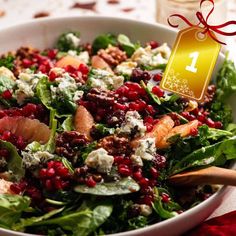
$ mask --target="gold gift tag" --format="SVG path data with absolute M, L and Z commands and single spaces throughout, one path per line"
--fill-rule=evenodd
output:
M 207 34 L 202 34 L 203 29 L 199 27 L 190 27 L 179 32 L 162 80 L 161 83 L 161 88 L 178 94 L 185 97 L 199 101 L 202 101 L 204 98 L 204 94 L 210 81 L 211 77 L 220 49 L 220 44 Z M 211 34 L 215 34 L 212 31 Z

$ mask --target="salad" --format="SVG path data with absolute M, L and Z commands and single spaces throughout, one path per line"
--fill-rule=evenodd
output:
M 92 43 L 81 43 L 79 32 L 66 32 L 59 37 L 54 47 L 43 50 L 27 47 L 23 47 L 0 57 L 0 217 L 0 227 L 17 231 L 43 235 L 101 235 L 127 231 L 147 226 L 178 215 L 203 201 L 217 191 L 215 186 L 176 187 L 168 182 L 169 177 L 183 171 L 212 166 L 227 166 L 231 160 L 236 158 L 236 125 L 232 123 L 232 111 L 226 101 L 236 90 L 236 70 L 232 61 L 226 59 L 216 78 L 215 82 L 208 87 L 204 102 L 199 103 L 162 90 L 159 85 L 171 51 L 167 44 L 160 45 L 155 40 L 142 45 L 138 42 L 133 42 L 125 35 L 102 34 L 97 36 Z

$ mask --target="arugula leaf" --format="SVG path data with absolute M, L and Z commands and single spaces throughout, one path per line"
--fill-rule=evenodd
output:
M 150 85 L 146 85 L 144 82 L 144 81 L 139 82 L 141 83 L 141 85 L 145 90 L 150 97 L 153 101 L 155 103 L 159 105 L 161 105 L 161 101 L 160 101 L 159 97 L 152 93 Z
M 85 160 L 90 152 L 92 152 L 97 146 L 97 142 L 95 141 L 90 143 L 86 146 L 84 147 L 82 147 L 81 152 L 82 160 Z
M 8 142 L 1 140 L 0 141 L 0 148 L 2 148 L 7 149 L 9 153 L 10 153 L 9 158 L 7 161 L 7 166 L 8 170 L 13 172 L 15 178 L 18 180 L 22 178 L 24 176 L 25 172 L 22 166 L 22 159 L 20 155 L 18 153 L 16 147 L 12 144 Z
M 115 130 L 115 128 L 109 128 L 105 126 L 107 125 L 101 124 L 97 124 L 96 123 L 95 128 L 99 133 L 101 136 L 105 136 L 109 135 L 114 134 Z
M 12 70 L 14 66 L 14 62 L 15 58 L 11 55 L 6 55 L 8 56 L 4 56 L 0 58 L 0 67 L 3 66 L 11 70 Z
M 101 49 L 105 49 L 110 45 L 116 45 L 117 43 L 116 37 L 114 35 L 110 34 L 102 34 L 95 38 L 95 39 L 92 44 L 93 53 L 95 54 Z
M 72 34 L 75 37 L 79 39 L 80 37 L 80 33 L 78 32 L 66 32 L 68 33 L 63 33 L 59 38 L 56 44 L 56 49 L 57 47 L 60 51 L 65 52 L 70 51 L 68 50 L 73 50 L 80 51 L 80 47 L 76 47 L 73 42 L 69 37 L 67 37 L 68 34 Z
M 184 170 L 191 168 L 198 167 L 202 167 L 212 165 L 223 165 L 225 164 L 227 160 L 236 159 L 236 136 L 233 136 L 233 137 L 208 146 L 206 146 L 194 151 L 186 156 L 180 160 L 171 168 L 170 173 L 171 175 L 174 174 L 181 172 Z
M 103 196 L 122 195 L 131 193 L 139 191 L 140 187 L 139 186 L 132 178 L 128 177 L 126 178 L 124 178 L 115 182 L 110 182 L 97 184 L 95 187 L 91 188 L 90 188 L 85 185 L 77 185 L 74 189 L 75 192 L 79 192 L 79 193 Z
M 2 227 L 11 229 L 12 225 L 17 222 L 20 218 L 23 211 L 27 210 L 30 204 L 30 200 L 28 197 L 17 195 L 4 194 L 0 194 L 0 226 Z
M 125 35 L 123 34 L 119 34 L 117 38 L 118 43 L 120 44 L 122 48 L 126 53 L 128 57 L 132 56 L 132 55 L 137 48 L 141 46 L 138 44 L 134 45 L 136 44 L 131 43 L 130 39 Z

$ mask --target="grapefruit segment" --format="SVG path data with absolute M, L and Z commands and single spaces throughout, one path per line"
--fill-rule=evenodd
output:
M 64 57 L 63 57 L 58 61 L 56 63 L 56 67 L 64 68 L 65 67 L 69 65 L 73 66 L 77 68 L 78 68 L 80 64 L 84 64 L 84 62 L 75 57 L 68 55 Z
M 0 132 L 6 131 L 10 131 L 12 133 L 17 136 L 22 136 L 25 141 L 30 142 L 36 141 L 42 143 L 40 144 L 44 144 L 49 141 L 50 134 L 50 130 L 48 126 L 35 119 L 31 119 L 24 117 L 5 117 L 1 119 L 0 120 Z
M 96 55 L 94 56 L 93 56 L 91 60 L 91 64 L 93 68 L 106 70 L 111 73 L 113 73 L 112 69 L 111 68 L 107 62 L 100 57 Z
M 93 125 L 94 125 L 94 121 L 93 117 L 89 111 L 83 106 L 79 105 L 76 111 L 76 113 L 74 119 L 74 124 L 75 130 L 81 134 L 85 135 L 89 140 L 91 140 L 90 131 Z

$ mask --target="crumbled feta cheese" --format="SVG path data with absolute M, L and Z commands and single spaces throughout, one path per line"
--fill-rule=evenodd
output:
M 77 56 L 77 51 L 73 50 L 70 50 L 66 53 L 69 55 L 74 57 Z
M 92 168 L 97 169 L 98 172 L 102 173 L 106 173 L 110 172 L 114 161 L 114 157 L 108 154 L 106 150 L 102 148 L 97 149 L 89 153 L 88 157 L 86 158 L 85 163 L 87 166 Z
M 170 59 L 169 58 L 171 54 L 171 50 L 170 47 L 166 44 L 168 43 L 165 43 L 160 46 L 152 50 L 154 54 L 159 53 L 161 53 L 162 57 L 166 59 Z
M 162 64 L 166 64 L 169 57 L 169 53 L 167 49 L 168 46 L 162 45 L 164 46 L 159 47 L 159 51 L 158 48 L 156 49 L 151 50 L 151 46 L 147 46 L 146 48 L 141 48 L 143 47 L 138 48 L 134 53 L 131 58 L 131 60 L 138 63 L 138 65 L 150 66 L 154 67 L 159 65 Z
M 80 52 L 80 54 L 75 58 L 77 58 L 87 64 L 89 63 L 89 57 L 90 59 L 89 54 L 87 51 L 82 51 L 84 52 Z
M 22 152 L 23 159 L 23 164 L 25 168 L 29 169 L 33 169 L 37 167 L 42 163 L 44 163 L 48 161 L 49 160 L 54 158 L 54 155 L 46 151 L 39 151 L 34 153 L 32 152 Z
M 68 33 L 66 36 L 66 39 L 70 41 L 73 45 L 76 49 L 79 45 L 80 43 L 80 38 L 79 38 L 72 33 Z
M 65 73 L 62 79 L 56 79 L 56 81 L 60 81 L 59 86 L 58 84 L 58 89 L 61 91 L 65 90 L 65 89 L 73 91 L 77 89 L 77 85 L 75 79 Z
M 150 160 L 154 159 L 154 156 L 156 152 L 155 139 L 156 138 L 149 138 L 141 140 L 140 141 L 138 148 L 135 151 L 133 159 L 140 157 L 144 160 Z
M 144 216 L 148 216 L 152 214 L 152 209 L 149 205 L 143 204 L 139 205 L 140 207 L 140 214 Z
M 75 102 L 79 100 L 83 97 L 84 91 L 80 90 L 79 90 L 77 91 L 76 91 L 74 95 L 73 100 Z
M 137 111 L 128 111 L 125 116 L 125 120 L 122 124 L 120 128 L 117 129 L 118 133 L 130 134 L 134 134 L 134 137 L 140 137 L 144 136 L 145 132 L 146 132 L 146 128 L 141 117 Z
M 16 79 L 12 71 L 7 68 L 3 66 L 1 66 L 0 69 L 0 76 L 4 76 L 10 79 L 15 81 Z
M 34 96 L 36 86 L 38 82 L 41 77 L 45 77 L 47 75 L 41 74 L 34 74 L 31 72 L 20 73 L 19 78 L 16 82 L 18 88 L 16 91 L 17 102 L 20 104 L 22 104 L 26 98 L 29 98 Z
M 129 77 L 132 73 L 133 69 L 137 67 L 138 63 L 137 65 L 137 62 L 129 61 L 125 61 L 127 62 L 123 62 L 116 67 L 115 69 L 116 73 L 121 74 L 129 75 Z
M 136 166 L 141 166 L 139 167 L 143 166 L 143 161 L 141 157 L 134 154 L 132 156 L 131 154 L 130 160 L 131 160 L 133 165 Z
M 51 69 L 49 73 L 52 72 L 53 72 L 58 75 L 61 75 L 66 72 L 65 71 L 63 68 L 55 67 Z
M 124 81 L 124 77 L 115 75 L 105 70 L 99 69 L 94 69 L 93 72 L 93 74 L 89 79 L 91 87 L 100 88 L 105 90 L 108 89 L 116 89 L 123 85 Z

